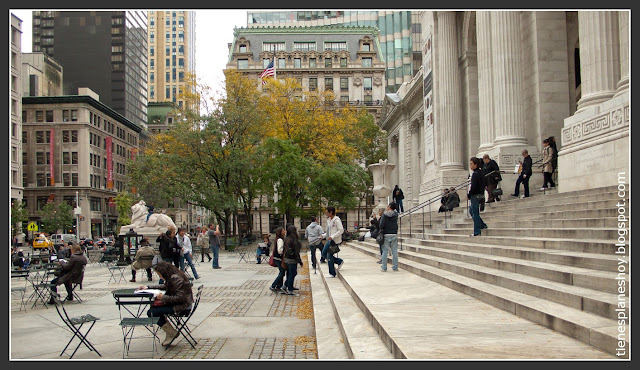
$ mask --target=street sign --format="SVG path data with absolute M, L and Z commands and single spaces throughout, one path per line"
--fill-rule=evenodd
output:
M 38 228 L 35 222 L 30 222 L 28 225 L 27 229 L 30 231 L 38 231 Z

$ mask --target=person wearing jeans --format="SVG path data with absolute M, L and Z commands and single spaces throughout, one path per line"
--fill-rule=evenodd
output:
M 271 291 L 276 292 L 284 292 L 284 290 L 280 291 L 283 287 L 284 281 L 284 277 L 287 271 L 286 266 L 282 267 L 282 262 L 284 250 L 284 245 L 285 231 L 282 227 L 278 227 L 275 231 L 275 239 L 272 252 L 274 261 L 276 263 L 279 270 L 279 274 L 273 282 L 270 288 Z
M 474 225 L 473 236 L 480 236 L 481 229 L 488 228 L 480 216 L 480 208 L 479 210 L 480 201 L 484 196 L 484 185 L 482 171 L 479 169 L 481 165 L 481 160 L 473 156 L 470 160 L 470 168 L 473 172 L 470 183 L 471 185 L 468 195 L 470 202 L 469 211 L 473 219 Z
M 211 251 L 213 255 L 212 264 L 212 269 L 220 269 L 219 262 L 218 264 L 219 259 L 219 255 L 220 241 L 219 237 L 220 235 L 219 227 L 217 224 L 214 229 L 214 225 L 212 222 L 209 226 L 209 230 L 207 234 L 209 238 L 209 244 Z
M 198 280 L 199 276 L 193 263 L 192 256 L 192 247 L 190 239 L 186 234 L 186 230 L 183 228 L 178 228 L 178 240 L 181 241 L 182 250 L 182 254 L 180 262 L 180 268 L 183 272 L 186 269 L 185 264 L 185 260 L 190 267 L 193 273 L 195 279 Z
M 308 241 L 308 247 L 311 252 L 312 266 L 315 270 L 317 264 L 316 255 L 316 248 L 320 249 L 322 237 L 322 235 L 324 232 L 323 228 L 317 224 L 317 218 L 313 215 L 312 220 L 309 226 L 305 229 L 305 237 Z
M 388 206 L 381 218 L 379 223 L 380 233 L 384 235 L 384 241 L 381 247 L 382 251 L 381 261 L 382 265 L 381 268 L 382 272 L 387 271 L 387 258 L 389 249 L 391 249 L 392 257 L 392 270 L 398 271 L 397 235 L 398 227 L 398 213 L 396 210 L 396 204 L 392 202 Z
M 326 211 L 327 221 L 327 241 L 322 251 L 321 256 L 322 258 L 326 258 L 329 266 L 329 273 L 333 278 L 336 275 L 334 263 L 338 263 L 338 268 L 340 268 L 344 262 L 342 259 L 335 257 L 329 252 L 329 248 L 332 244 L 339 245 L 342 243 L 342 235 L 344 231 L 340 218 L 335 215 L 335 207 L 329 206 Z

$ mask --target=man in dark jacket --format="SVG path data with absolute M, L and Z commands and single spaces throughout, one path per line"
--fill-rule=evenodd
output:
M 384 241 L 382 247 L 382 263 L 381 270 L 385 273 L 387 270 L 387 260 L 388 250 L 391 249 L 392 257 L 392 270 L 398 271 L 397 237 L 398 227 L 398 213 L 396 210 L 396 204 L 392 202 L 388 206 L 386 210 L 383 214 L 379 224 L 380 229 L 380 233 L 384 234 Z
M 522 165 L 522 169 L 516 183 L 515 187 L 515 191 L 511 196 L 519 197 L 519 192 L 521 182 L 524 186 L 524 197 L 529 197 L 529 180 L 532 174 L 532 160 L 528 153 L 526 149 L 522 151 L 523 160 Z
M 403 201 L 404 197 L 403 192 L 399 187 L 398 185 L 395 185 L 395 187 L 393 190 L 393 197 L 394 201 L 397 205 L 398 208 L 400 212 L 404 212 Z
M 480 236 L 481 232 L 481 229 L 487 228 L 487 225 L 485 224 L 480 216 L 480 202 L 484 195 L 484 182 L 482 178 L 483 174 L 480 168 L 482 161 L 476 157 L 472 157 L 470 160 L 470 168 L 473 172 L 470 183 L 470 189 L 468 194 L 468 198 L 470 201 L 469 211 L 474 222 L 474 230 L 472 236 Z
M 494 197 L 493 193 L 497 186 L 501 178 L 499 167 L 496 161 L 490 158 L 486 153 L 483 157 L 483 165 L 482 169 L 485 176 L 486 189 L 488 193 L 488 198 L 487 203 L 491 203 L 496 201 L 500 201 L 499 197 Z
M 58 263 L 61 267 L 61 271 L 60 275 L 51 281 L 51 288 L 52 292 L 57 292 L 57 286 L 64 284 L 67 292 L 66 300 L 73 301 L 72 284 L 77 283 L 81 284 L 83 279 L 85 265 L 87 264 L 87 260 L 82 251 L 81 247 L 77 244 L 73 244 L 71 247 L 71 256 L 67 262 L 62 262 L 58 261 Z M 48 304 L 56 304 L 52 296 Z

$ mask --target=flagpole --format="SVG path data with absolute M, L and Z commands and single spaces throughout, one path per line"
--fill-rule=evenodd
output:
M 277 80 L 277 75 L 276 60 L 275 62 L 276 56 L 276 46 L 274 43 L 273 51 L 274 55 L 273 56 L 273 60 L 274 76 L 274 80 Z

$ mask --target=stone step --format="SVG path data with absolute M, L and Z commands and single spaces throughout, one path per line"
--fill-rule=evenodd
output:
M 402 243 L 402 249 L 424 254 L 471 263 L 492 268 L 514 272 L 534 277 L 609 293 L 617 291 L 618 286 L 617 271 L 607 272 L 531 260 L 527 260 L 515 257 L 506 257 L 494 254 L 501 247 L 481 246 L 469 243 L 452 242 L 412 239 Z
M 502 217 L 492 216 L 488 217 L 482 215 L 483 220 L 493 229 L 512 228 L 539 228 L 543 227 L 548 228 L 554 227 L 561 228 L 616 228 L 618 225 L 618 220 L 614 217 L 592 218 L 568 219 L 555 219 L 545 218 L 521 220 L 515 220 L 507 221 Z M 462 220 L 453 220 L 448 226 L 452 228 L 459 228 L 473 226 L 473 222 L 472 218 L 466 218 Z
M 461 235 L 441 233 L 426 234 L 427 239 L 492 245 L 497 246 L 501 246 L 531 248 L 533 250 L 553 250 L 559 255 L 568 253 L 565 252 L 579 252 L 602 259 L 613 258 L 620 247 L 616 247 L 613 240 L 600 240 L 590 239 L 580 240 L 564 238 L 559 238 L 549 239 L 545 237 L 528 237 L 506 236 L 485 236 L 471 237 L 468 235 Z M 607 265 L 600 268 L 606 271 L 611 271 L 611 265 Z M 625 255 L 628 255 L 629 249 L 628 241 L 624 248 Z M 575 266 L 579 267 L 596 268 L 597 264 L 593 266 Z M 409 234 L 400 234 L 401 239 Z M 571 259 L 566 262 L 570 263 Z
M 487 237 L 496 236 L 541 237 L 552 239 L 551 238 L 575 239 L 579 240 L 590 239 L 609 240 L 614 244 L 618 237 L 618 229 L 604 228 L 561 228 L 557 227 L 541 228 L 522 227 L 510 228 L 496 228 L 488 224 L 488 228 L 482 230 L 482 235 Z M 445 234 L 468 235 L 473 234 L 473 225 L 469 224 L 458 227 L 450 227 L 444 230 Z
M 340 279 L 334 278 L 327 278 L 328 272 L 328 268 L 326 264 L 319 264 L 316 277 L 321 279 L 324 290 L 328 296 L 330 305 L 317 308 L 326 311 L 330 307 L 332 308 L 336 322 L 348 354 L 348 358 L 360 360 L 369 359 L 394 359 L 393 355 L 372 326 L 368 319 L 360 309 L 347 290 Z M 319 359 L 335 359 L 332 353 L 324 352 L 327 354 Z M 308 257 L 308 263 L 310 263 L 311 257 L 309 252 Z
M 606 318 L 615 317 L 617 305 L 617 296 L 613 294 L 551 281 L 514 272 L 478 265 L 474 260 L 472 263 L 419 253 L 408 250 L 403 250 L 398 252 L 399 257 L 406 258 L 413 261 L 459 274 L 468 277 L 541 298 L 599 315 Z M 362 242 L 372 249 L 378 246 L 372 242 Z
M 618 324 L 614 319 L 605 318 L 595 314 L 544 299 L 478 280 L 414 261 L 403 258 L 399 260 L 399 267 L 403 269 L 473 297 L 479 300 L 579 340 L 614 355 L 617 344 L 615 333 Z M 374 260 L 378 258 L 379 252 L 375 246 L 365 245 L 361 242 L 349 242 L 348 245 L 370 256 Z

